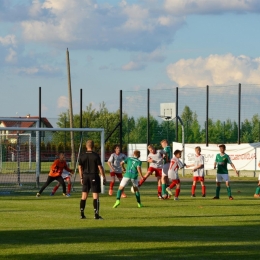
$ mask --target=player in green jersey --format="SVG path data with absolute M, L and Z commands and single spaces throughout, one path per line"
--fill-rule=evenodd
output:
M 139 150 L 135 150 L 133 154 L 133 157 L 129 157 L 127 158 L 123 161 L 121 163 L 122 168 L 125 173 L 123 178 L 120 183 L 119 188 L 117 192 L 116 202 L 113 207 L 114 208 L 118 207 L 120 204 L 120 200 L 122 192 L 124 188 L 128 183 L 130 180 L 132 183 L 133 187 L 138 205 L 139 208 L 142 207 L 139 190 L 138 187 L 138 175 L 139 173 L 143 180 L 143 176 L 141 167 L 142 163 L 139 159 L 140 157 L 140 152 Z M 127 168 L 125 170 L 124 164 L 127 164 Z
M 168 179 L 168 172 L 170 164 L 171 158 L 172 158 L 172 154 L 170 146 L 168 145 L 168 141 L 165 139 L 161 141 L 161 146 L 163 147 L 164 157 L 164 163 L 162 171 L 162 177 L 161 181 L 162 185 L 162 198 L 165 199 L 169 197 L 168 192 L 167 194 L 166 187 L 167 185 L 169 180 Z
M 233 198 L 231 194 L 231 189 L 229 183 L 229 179 L 227 165 L 230 164 L 233 169 L 236 173 L 238 176 L 238 172 L 236 169 L 229 156 L 225 153 L 226 147 L 223 143 L 222 145 L 219 145 L 220 153 L 216 155 L 216 158 L 214 164 L 214 169 L 218 168 L 217 169 L 216 186 L 216 196 L 212 199 L 219 199 L 220 190 L 221 186 L 220 185 L 222 180 L 223 180 L 227 183 L 226 184 L 228 195 L 230 200 L 233 200 Z

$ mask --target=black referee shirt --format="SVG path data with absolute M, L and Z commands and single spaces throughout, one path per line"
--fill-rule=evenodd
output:
M 86 153 L 81 155 L 79 159 L 79 164 L 82 168 L 83 170 L 83 174 L 99 174 L 99 171 L 98 166 L 102 166 L 100 156 L 96 153 L 92 151 L 87 151 Z

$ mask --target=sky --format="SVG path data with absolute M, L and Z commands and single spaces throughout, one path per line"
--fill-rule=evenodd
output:
M 38 93 L 41 86 L 42 98 L 42 117 L 57 118 L 59 114 L 68 109 L 68 91 L 66 57 L 67 47 L 70 55 L 73 113 L 79 113 L 80 105 L 80 89 L 83 89 L 83 109 L 90 104 L 96 109 L 103 101 L 111 112 L 119 109 L 119 90 L 125 91 L 153 89 L 164 89 L 192 87 L 201 88 L 207 85 L 214 86 L 245 84 L 260 84 L 260 57 L 259 53 L 260 31 L 260 0 L 119 0 L 0 0 L 0 116 L 7 117 L 33 115 L 38 115 Z

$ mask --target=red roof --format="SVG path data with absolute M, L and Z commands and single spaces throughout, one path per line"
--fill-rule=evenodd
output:
M 15 119 L 19 117 L 12 117 L 10 117 L 14 119 L 14 121 L 6 121 L 2 120 L 3 125 L 6 127 L 19 127 L 28 128 L 33 127 L 33 126 L 36 122 L 15 121 Z M 47 118 L 43 117 L 42 116 L 41 121 L 47 129 L 48 128 L 53 128 L 53 127 L 50 123 Z M 19 118 L 20 119 L 27 119 L 29 120 L 30 118 L 33 119 L 39 119 L 39 117 L 33 117 L 29 116 L 31 117 L 20 117 Z M 10 119 L 9 117 L 8 119 Z

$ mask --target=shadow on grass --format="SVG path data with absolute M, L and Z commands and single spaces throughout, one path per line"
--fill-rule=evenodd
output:
M 133 258 L 144 259 L 227 259 L 257 259 L 259 256 L 259 251 L 260 241 L 256 238 L 259 233 L 260 229 L 259 225 L 251 225 L 249 226 L 193 226 L 189 227 L 185 226 L 161 226 L 157 227 L 153 226 L 140 227 L 136 226 L 122 227 L 107 227 L 71 229 L 58 230 L 54 229 L 36 230 L 1 231 L 0 242 L 0 258 L 3 259 L 80 259 L 87 259 L 86 256 L 90 259 L 129 259 Z M 56 245 L 61 247 L 60 253 L 46 252 L 20 254 L 4 255 L 4 250 L 10 247 L 16 247 L 19 253 L 19 248 L 46 245 L 46 248 Z M 66 244 L 71 245 L 76 245 L 79 250 L 75 250 L 70 254 L 63 253 L 62 247 L 66 247 Z M 90 221 L 93 225 L 93 220 L 85 219 L 87 220 L 79 220 L 87 226 Z M 93 244 L 101 249 L 92 251 Z

